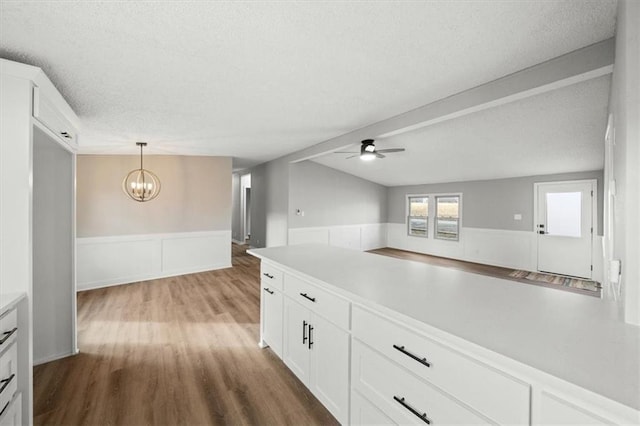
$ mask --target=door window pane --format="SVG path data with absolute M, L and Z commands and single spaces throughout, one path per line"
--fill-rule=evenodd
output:
M 573 237 L 581 237 L 581 216 L 582 196 L 582 192 L 565 192 L 561 193 L 546 193 L 546 228 L 545 233 L 549 235 Z
M 459 196 L 438 196 L 436 199 L 436 228 L 435 237 L 439 239 L 452 240 L 458 240 L 459 236 Z
M 424 196 L 420 196 L 418 197 L 409 197 L 409 214 L 407 224 L 408 222 L 408 234 L 414 236 L 428 237 L 428 197 Z

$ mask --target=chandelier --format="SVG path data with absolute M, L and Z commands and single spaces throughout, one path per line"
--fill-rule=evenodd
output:
M 143 148 L 148 144 L 145 142 L 137 142 L 136 145 L 140 147 L 140 168 L 130 171 L 123 181 L 122 188 L 125 193 L 134 200 L 140 202 L 144 202 L 152 200 L 157 197 L 161 189 L 160 179 L 152 172 L 143 168 Z

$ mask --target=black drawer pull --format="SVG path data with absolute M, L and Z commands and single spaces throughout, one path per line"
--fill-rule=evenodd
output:
M 270 289 L 265 287 L 264 290 L 270 294 L 274 294 L 274 291 L 270 290 Z
M 401 404 L 401 405 L 423 421 L 428 424 L 431 424 L 431 420 L 427 418 L 427 414 L 425 413 L 420 413 L 415 409 L 405 402 L 405 398 L 404 397 L 400 397 L 394 396 L 394 400 Z
M 312 302 L 314 302 L 317 300 L 313 297 L 309 297 L 307 293 L 301 293 L 299 294 Z
M 17 327 L 15 327 L 11 330 L 3 333 L 4 336 L 0 339 L 0 344 L 2 344 L 8 340 L 17 330 Z
M 431 365 L 427 360 L 426 358 L 421 358 L 417 356 L 406 350 L 404 346 L 400 346 L 393 344 L 393 348 L 408 356 L 426 366 L 426 367 L 430 367 Z
M 263 276 L 265 276 L 270 279 L 273 279 L 274 277 L 274 276 L 268 273 L 263 273 Z
M 12 374 L 11 376 L 6 379 L 0 380 L 0 384 L 1 382 L 2 384 L 0 388 L 0 395 L 14 378 L 16 374 Z

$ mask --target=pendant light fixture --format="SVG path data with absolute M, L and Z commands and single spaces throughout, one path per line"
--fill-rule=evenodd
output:
M 143 148 L 148 144 L 145 142 L 137 142 L 136 145 L 140 147 L 140 168 L 130 171 L 123 181 L 122 188 L 125 193 L 134 200 L 140 202 L 144 202 L 152 200 L 157 197 L 161 189 L 160 179 L 152 172 L 143 168 Z

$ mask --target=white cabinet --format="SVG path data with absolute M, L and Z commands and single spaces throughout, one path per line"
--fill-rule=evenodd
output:
M 23 296 L 0 295 L 0 304 L 7 304 L 0 307 L 0 426 L 11 425 L 20 425 L 22 416 L 22 392 L 28 382 L 28 374 L 29 374 L 26 351 L 25 338 L 27 332 L 26 328 L 19 318 L 18 306 L 23 310 L 24 302 Z
M 383 412 L 379 408 L 363 397 L 357 391 L 353 391 L 351 395 L 351 424 L 356 425 L 385 425 L 394 424 L 393 420 L 391 419 Z
M 278 357 L 282 358 L 283 328 L 283 297 L 280 291 L 273 287 L 262 286 L 261 302 L 262 318 L 261 326 L 262 336 L 262 347 L 269 346 Z
M 73 147 L 77 147 L 77 134 L 71 123 L 59 109 L 53 101 L 43 93 L 38 87 L 34 87 L 33 92 L 33 116 L 43 125 L 59 138 L 63 142 Z
M 488 366 L 431 339 L 427 336 L 413 331 L 396 322 L 355 305 L 353 311 L 352 328 L 353 336 L 370 346 L 396 365 L 400 366 L 419 378 L 443 390 L 485 416 L 493 422 L 501 424 L 527 424 L 529 419 L 530 386 L 526 383 Z
M 349 384 L 349 355 L 350 337 L 348 333 L 317 315 L 311 315 L 310 322 L 311 331 L 309 337 L 311 341 L 310 360 L 310 388 L 314 394 L 336 418 L 344 424 L 348 418 Z
M 291 370 L 314 394 L 333 415 L 343 424 L 348 423 L 349 387 L 349 355 L 350 337 L 349 333 L 289 297 L 284 297 L 284 325 L 285 329 L 283 357 L 284 362 Z
M 261 333 L 260 346 L 264 348 L 268 346 L 272 349 L 275 354 L 282 358 L 283 332 L 283 297 L 282 292 L 283 272 L 269 264 L 263 262 L 261 266 Z

